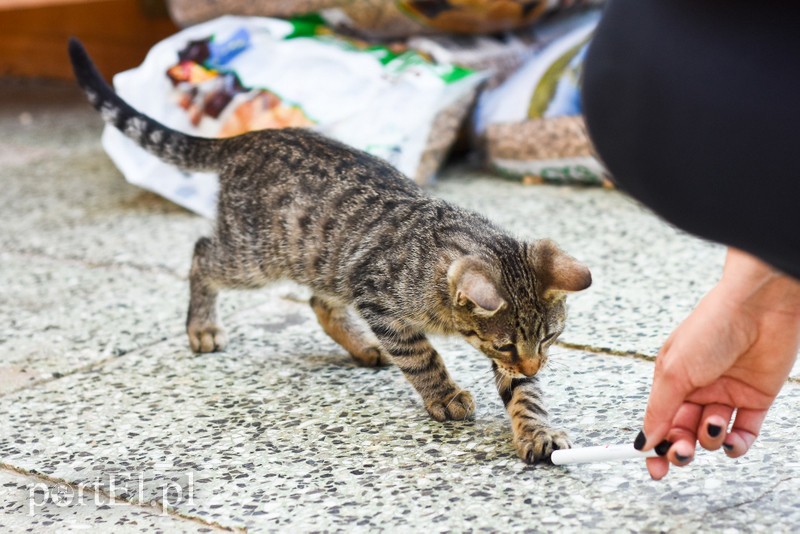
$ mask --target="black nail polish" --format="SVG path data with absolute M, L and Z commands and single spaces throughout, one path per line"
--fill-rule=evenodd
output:
M 680 454 L 676 453 L 675 456 L 678 461 L 683 464 L 688 463 L 692 458 L 692 456 L 684 456 Z
M 644 446 L 646 442 L 646 437 L 643 431 L 640 431 L 635 440 L 633 445 L 635 449 L 641 451 Z
M 713 438 L 718 437 L 723 429 L 719 425 L 708 424 L 707 427 L 708 434 Z
M 663 440 L 662 442 L 658 444 L 655 448 L 656 453 L 660 456 L 662 456 L 666 455 L 669 449 L 672 445 L 672 442 L 671 442 L 667 440 Z
M 734 448 L 733 445 L 727 443 L 723 443 L 722 445 L 725 450 L 729 452 L 732 452 Z

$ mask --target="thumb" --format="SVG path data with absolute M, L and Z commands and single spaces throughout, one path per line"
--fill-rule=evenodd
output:
M 666 439 L 672 427 L 672 423 L 677 412 L 693 389 L 690 381 L 683 370 L 665 362 L 664 353 L 657 358 L 652 386 L 645 414 L 643 431 L 646 438 L 643 450 L 648 450 L 654 447 Z

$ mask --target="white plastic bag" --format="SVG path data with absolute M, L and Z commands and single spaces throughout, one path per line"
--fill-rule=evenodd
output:
M 415 52 L 396 53 L 382 47 L 367 47 L 335 35 L 308 19 L 295 23 L 276 19 L 249 17 L 223 17 L 184 30 L 153 47 L 140 67 L 116 75 L 113 80 L 117 92 L 136 109 L 172 128 L 194 135 L 215 137 L 223 122 L 205 117 L 195 126 L 186 111 L 177 105 L 173 85 L 165 73 L 178 62 L 178 54 L 189 42 L 214 36 L 215 43 L 235 38 L 244 31 L 248 36 L 248 46 L 225 62 L 224 68 L 235 73 L 245 87 L 269 90 L 302 111 L 313 123 L 313 129 L 385 159 L 407 175 L 424 182 L 427 176 L 419 177 L 420 164 L 431 134 L 431 127 L 438 113 L 475 91 L 482 76 L 464 69 L 431 63 Z M 129 182 L 157 193 L 191 210 L 212 218 L 216 210 L 217 178 L 214 174 L 188 173 L 161 162 L 140 148 L 113 127 L 106 127 L 102 145 Z

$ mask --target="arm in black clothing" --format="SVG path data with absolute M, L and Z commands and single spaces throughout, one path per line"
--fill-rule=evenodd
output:
M 584 109 L 590 134 L 599 153 L 619 186 L 675 225 L 697 235 L 744 250 L 800 279 L 800 106 L 797 101 L 800 78 L 800 3 L 795 2 L 722 0 L 610 0 L 592 43 L 584 67 Z
M 789 373 L 800 346 L 800 169 L 800 109 L 796 96 L 800 80 L 800 4 L 794 2 L 726 0 L 610 0 L 591 46 L 584 67 L 584 109 L 590 134 L 602 159 L 621 188 L 677 226 L 698 235 L 731 246 L 721 280 L 665 343 L 657 358 L 654 380 L 644 421 L 645 449 L 651 448 L 667 437 L 673 444 L 667 458 L 647 459 L 651 477 L 658 479 L 666 475 L 670 464 L 685 465 L 692 460 L 697 442 L 711 451 L 722 447 L 731 458 L 745 454 L 758 435 L 763 419 Z M 735 408 L 736 414 L 731 430 L 726 431 Z

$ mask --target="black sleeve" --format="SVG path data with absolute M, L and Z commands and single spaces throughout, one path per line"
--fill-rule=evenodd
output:
M 800 279 L 800 2 L 725 0 L 609 0 L 588 53 L 583 74 L 583 103 L 589 131 L 596 148 L 618 185 L 671 223 L 696 235 L 744 250 Z

